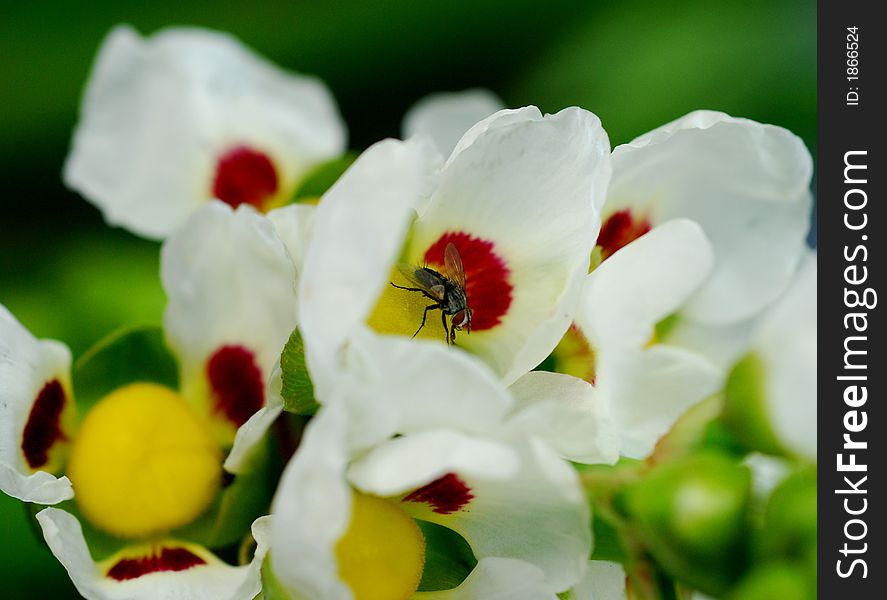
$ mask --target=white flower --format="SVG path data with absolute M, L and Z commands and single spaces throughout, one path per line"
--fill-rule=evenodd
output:
M 79 593 L 89 600 L 177 600 L 183 598 L 195 600 L 253 600 L 261 590 L 260 570 L 268 549 L 267 536 L 267 516 L 256 520 L 252 528 L 252 535 L 258 545 L 249 564 L 236 567 L 228 565 L 200 546 L 174 541 L 156 541 L 140 549 L 143 553 L 123 552 L 100 563 L 94 562 L 84 539 L 80 524 L 74 516 L 60 509 L 46 508 L 36 515 L 50 549 L 63 565 Z
M 245 202 L 265 211 L 286 202 L 311 167 L 342 154 L 345 146 L 345 131 L 336 107 L 326 87 L 317 80 L 285 72 L 260 57 L 228 35 L 194 28 L 171 28 L 144 39 L 129 27 L 119 26 L 111 31 L 99 52 L 82 102 L 81 117 L 64 170 L 64 181 L 101 209 L 107 221 L 149 238 L 163 239 L 195 210 L 214 197 L 236 206 Z
M 307 429 L 301 445 L 285 471 L 272 508 L 272 565 L 277 576 L 292 593 L 318 600 L 361 597 L 361 592 L 380 589 L 370 574 L 383 570 L 391 597 L 410 597 L 421 579 L 423 542 L 413 520 L 433 523 L 453 530 L 466 540 L 479 563 L 460 588 L 441 593 L 421 593 L 416 598 L 468 598 L 479 589 L 490 590 L 508 576 L 527 585 L 525 598 L 548 598 L 578 582 L 585 571 L 590 545 L 588 510 L 576 473 L 542 438 L 508 422 L 521 412 L 495 375 L 475 359 L 434 342 L 365 334 L 354 337 L 341 378 Z M 362 543 L 374 548 L 371 561 L 354 566 L 351 552 Z
M 5 431 L 0 454 L 0 489 L 25 501 L 53 504 L 74 498 L 74 502 L 40 512 L 37 518 L 50 548 L 64 566 L 80 593 L 92 600 L 155 598 L 224 598 L 250 600 L 261 590 L 259 571 L 265 552 L 264 521 L 257 520 L 252 527 L 258 547 L 250 564 L 232 567 L 215 556 L 209 548 L 233 543 L 245 534 L 251 513 L 236 514 L 247 505 L 228 491 L 256 484 L 247 479 L 222 489 L 222 457 L 238 426 L 266 403 L 266 386 L 274 363 L 296 321 L 294 254 L 300 246 L 299 232 L 313 209 L 296 206 L 280 209 L 265 218 L 246 205 L 235 210 L 217 201 L 195 213 L 164 245 L 162 259 L 163 283 L 170 297 L 165 319 L 167 337 L 180 362 L 180 388 L 150 380 L 151 367 L 127 347 L 108 342 L 95 351 L 100 355 L 122 349 L 113 368 L 104 370 L 107 391 L 75 408 L 68 349 L 57 342 L 37 341 L 0 306 L 0 426 Z M 91 554 L 87 540 L 94 540 L 96 529 L 115 541 L 114 550 Z M 246 455 L 258 439 L 240 449 Z M 226 519 L 239 523 L 226 528 Z M 82 422 L 75 423 L 78 408 Z
M 677 219 L 657 227 L 608 258 L 589 275 L 583 293 L 583 305 L 577 316 L 577 325 L 592 346 L 596 390 L 603 398 L 621 438 L 621 454 L 642 459 L 651 451 L 656 441 L 686 409 L 719 389 L 725 375 L 700 354 L 668 343 L 656 334 L 656 325 L 680 308 L 702 283 L 712 268 L 712 250 L 700 227 L 687 219 Z
M 70 373 L 71 355 L 67 347 L 57 341 L 36 339 L 0 304 L 0 433 L 0 491 L 23 501 L 47 504 L 54 504 L 73 497 L 70 481 L 64 476 L 57 478 L 52 474 L 61 472 L 61 457 L 57 455 L 64 451 L 73 425 Z
M 425 97 L 416 102 L 405 114 L 402 126 L 404 140 L 417 135 L 428 136 L 433 140 L 441 154 L 445 156 L 450 154 L 462 136 L 474 125 L 504 108 L 502 101 L 491 92 L 484 89 L 473 89 L 461 92 L 437 93 Z
M 709 277 L 681 309 L 681 317 L 699 324 L 720 326 L 740 322 L 758 314 L 789 285 L 803 250 L 810 221 L 812 160 L 802 141 L 785 129 L 710 111 L 696 111 L 613 149 L 613 178 L 608 192 L 603 224 L 599 239 L 605 258 L 649 229 L 674 218 L 687 218 L 698 222 L 712 245 L 715 264 Z
M 434 150 L 417 139 L 405 143 L 388 140 L 368 149 L 322 199 L 317 211 L 312 240 L 306 253 L 299 298 L 304 338 L 313 375 L 337 370 L 338 353 L 355 330 L 367 323 L 378 332 L 412 336 L 417 331 L 430 304 L 429 295 L 397 289 L 388 283 L 416 287 L 395 267 L 400 262 L 416 269 L 425 266 L 445 275 L 444 254 L 452 243 L 464 264 L 466 303 L 472 312 L 446 315 L 433 308 L 418 335 L 446 342 L 444 327 L 464 326 L 455 343 L 486 361 L 509 384 L 545 359 L 571 321 L 598 226 L 598 214 L 609 173 L 607 138 L 595 116 L 576 108 L 543 117 L 533 106 L 518 110 L 500 112 L 474 126 L 464 135 L 441 170 Z M 469 334 L 465 315 L 471 318 Z

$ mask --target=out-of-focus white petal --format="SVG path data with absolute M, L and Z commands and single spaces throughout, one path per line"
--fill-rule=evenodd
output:
M 607 561 L 594 560 L 589 562 L 588 572 L 582 582 L 574 588 L 568 600 L 626 600 L 626 574 L 621 564 Z
M 639 349 L 651 341 L 657 323 L 680 309 L 709 273 L 713 263 L 711 247 L 700 227 L 688 219 L 676 219 L 657 227 L 620 250 L 597 267 L 587 278 L 582 307 L 576 321 L 589 338 L 596 351 L 606 352 L 612 349 Z
M 488 362 L 509 383 L 541 362 L 550 352 L 569 325 L 574 307 L 564 304 L 575 299 L 573 286 L 587 271 L 590 252 L 599 227 L 598 206 L 602 203 L 610 173 L 609 141 L 596 116 L 575 107 L 544 117 L 533 106 L 515 111 L 502 111 L 477 124 L 464 136 L 442 171 L 441 183 L 416 223 L 408 257 L 414 264 L 423 264 L 426 253 L 447 234 L 467 236 L 489 246 L 489 252 L 505 267 L 507 284 L 481 295 L 471 289 L 489 277 L 489 258 L 482 264 L 473 264 L 471 254 L 461 247 L 470 304 L 475 304 L 471 336 L 460 337 L 460 344 Z M 509 297 L 504 313 L 490 316 L 483 311 L 499 297 Z M 482 328 L 483 319 L 492 323 Z
M 280 393 L 282 382 L 279 364 L 274 367 L 267 391 L 267 401 L 264 407 L 257 411 L 242 425 L 238 429 L 231 449 L 223 465 L 226 471 L 236 474 L 240 473 L 248 463 L 251 451 L 259 445 L 274 422 L 283 410 L 284 404 L 283 399 Z
M 575 462 L 590 464 L 604 463 L 613 464 L 618 460 L 620 440 L 615 424 L 610 417 L 604 400 L 598 396 L 593 386 L 584 380 L 564 374 L 534 371 L 523 376 L 509 388 L 516 400 L 516 407 L 507 425 L 511 430 L 526 435 L 536 435 L 545 441 L 562 457 Z
M 285 245 L 296 269 L 300 274 L 312 232 L 312 228 L 316 206 L 308 204 L 292 204 L 269 212 L 265 215 L 274 225 L 277 235 Z
M 752 475 L 752 485 L 755 497 L 765 500 L 781 481 L 791 473 L 793 465 L 785 459 L 756 452 L 752 452 L 741 462 L 748 467 Z
M 709 111 L 698 111 L 658 128 L 613 151 L 613 180 L 608 193 L 607 209 L 615 211 L 627 208 L 647 214 L 654 224 L 680 216 L 699 222 L 712 244 L 716 261 L 713 272 L 683 311 L 692 319 L 711 324 L 724 324 L 748 319 L 774 300 L 790 282 L 801 254 L 809 225 L 811 197 L 809 188 L 812 171 L 812 159 L 801 140 L 784 129 Z
M 504 107 L 502 102 L 494 93 L 484 89 L 473 89 L 461 92 L 432 94 L 421 99 L 408 110 L 403 121 L 403 135 L 405 139 L 418 135 L 426 135 L 432 139 L 443 156 L 449 156 L 459 140 L 471 127 Z
M 97 56 L 81 106 L 81 116 L 64 170 L 65 182 L 99 207 L 110 223 L 123 226 L 146 237 L 162 238 L 180 224 L 190 213 L 212 197 L 218 159 L 233 148 L 247 147 L 266 155 L 274 166 L 281 195 L 286 196 L 313 165 L 341 154 L 345 146 L 345 129 L 330 93 L 319 80 L 285 72 L 259 56 L 228 35 L 195 28 L 170 28 L 144 39 L 130 27 L 118 26 L 109 33 Z
M 514 559 L 490 557 L 481 559 L 465 580 L 456 588 L 449 590 L 429 592 L 420 592 L 414 595 L 414 600 L 555 600 L 557 596 L 546 589 L 544 573 L 537 567 L 524 561 Z
M 771 425 L 780 441 L 795 453 L 812 460 L 816 459 L 817 392 L 816 384 L 816 308 L 817 270 L 815 253 L 809 252 L 805 258 L 793 284 L 786 293 L 765 316 L 757 333 L 752 348 L 765 362 L 765 404 Z
M 194 215 L 165 242 L 162 250 L 161 277 L 169 299 L 164 318 L 167 338 L 180 359 L 183 392 L 189 399 L 205 392 L 208 362 L 222 348 L 242 348 L 261 372 L 255 384 L 259 391 L 263 388 L 297 320 L 296 273 L 289 253 L 271 221 L 246 205 L 234 210 L 220 202 L 212 202 Z
M 760 319 L 759 315 L 751 319 L 723 326 L 703 324 L 676 316 L 675 320 L 669 328 L 662 341 L 671 345 L 687 349 L 706 357 L 712 364 L 727 372 L 748 349 L 754 332 Z
M 207 551 L 189 546 L 187 550 L 204 562 L 179 571 L 172 570 L 149 573 L 131 579 L 119 580 L 110 577 L 92 558 L 85 541 L 79 521 L 71 514 L 59 509 L 47 508 L 36 515 L 49 548 L 65 568 L 79 593 L 89 600 L 179 600 L 186 598 L 197 600 L 252 600 L 261 590 L 260 569 L 268 547 L 266 518 L 259 519 L 253 525 L 253 534 L 258 546 L 250 564 L 237 567 L 227 565 Z
M 389 273 L 397 258 L 416 204 L 430 193 L 440 158 L 429 142 L 384 140 L 367 149 L 324 196 L 316 211 L 312 237 L 306 252 L 299 290 L 300 315 L 308 362 L 313 376 L 318 376 L 318 396 L 325 396 L 324 381 L 336 375 L 336 352 L 358 324 L 365 322 L 383 287 L 388 285 Z
M 622 439 L 621 454 L 633 458 L 644 458 L 651 452 L 656 442 L 687 409 L 717 391 L 723 382 L 724 374 L 703 357 L 693 352 L 665 345 L 656 345 L 643 351 L 602 354 L 599 358 L 597 368 L 597 389 L 607 400 L 611 416 L 617 424 Z
M 271 545 L 271 565 L 277 577 L 293 594 L 314 600 L 352 600 L 351 590 L 339 577 L 335 546 L 347 529 L 351 515 L 352 492 L 344 477 L 348 459 L 347 416 L 341 403 L 331 402 L 323 407 L 307 427 L 299 449 L 284 471 L 272 505 Z
M 54 504 L 74 497 L 68 477 L 57 478 L 50 473 L 39 469 L 51 465 L 49 453 L 57 443 L 65 441 L 54 432 L 60 427 L 62 411 L 69 410 L 73 399 L 70 394 L 70 351 L 61 343 L 49 340 L 38 340 L 26 330 L 4 306 L 0 305 L 0 491 L 23 501 L 44 504 Z
M 349 479 L 356 488 L 368 493 L 385 496 L 397 496 L 430 485 L 431 489 L 417 497 L 405 496 L 400 506 L 416 518 L 433 522 L 454 530 L 465 538 L 477 558 L 498 557 L 519 559 L 538 566 L 545 574 L 545 591 L 556 592 L 569 588 L 582 578 L 591 546 L 588 508 L 575 470 L 541 441 L 532 439 L 507 442 L 472 437 L 449 431 L 429 431 L 397 438 L 375 448 L 354 462 L 348 472 Z M 434 506 L 435 485 L 444 486 L 455 485 L 462 501 L 454 504 L 452 490 L 447 490 L 445 507 Z

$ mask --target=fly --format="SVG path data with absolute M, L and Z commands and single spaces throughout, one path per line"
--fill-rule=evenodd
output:
M 468 305 L 465 289 L 466 283 L 464 269 L 460 253 L 453 243 L 448 243 L 444 252 L 445 275 L 427 267 L 416 267 L 399 265 L 399 271 L 416 287 L 403 287 L 390 282 L 393 287 L 408 291 L 421 293 L 435 303 L 425 307 L 421 324 L 412 337 L 416 336 L 426 324 L 427 315 L 430 310 L 440 310 L 447 343 L 455 344 L 456 332 L 465 329 L 470 335 L 473 310 Z M 447 316 L 451 316 L 449 328 L 447 322 Z

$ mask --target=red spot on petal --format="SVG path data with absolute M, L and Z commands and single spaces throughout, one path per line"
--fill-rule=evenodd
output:
M 248 420 L 252 415 L 264 405 L 264 378 L 252 352 L 239 345 L 227 345 L 216 351 L 210 358 L 207 364 L 207 373 L 210 385 L 214 395 L 216 412 L 220 413 L 238 427 Z
M 604 223 L 598 237 L 597 244 L 602 248 L 602 259 L 606 259 L 618 250 L 650 231 L 651 227 L 650 221 L 646 217 L 642 218 L 632 214 L 629 209 L 623 209 L 612 214 Z
M 58 380 L 52 380 L 44 385 L 37 397 L 32 407 L 23 432 L 22 449 L 29 466 L 34 469 L 41 467 L 47 463 L 49 450 L 56 441 L 65 437 L 60 427 L 60 419 L 66 400 L 65 391 Z
M 184 548 L 162 548 L 159 553 L 153 553 L 149 555 L 135 558 L 124 558 L 115 563 L 107 572 L 107 576 L 118 581 L 122 581 L 134 579 L 150 573 L 168 571 L 179 572 L 197 566 L 206 564 L 205 560 Z
M 472 331 L 480 331 L 489 329 L 499 324 L 511 305 L 513 286 L 508 281 L 509 271 L 504 261 L 494 250 L 493 242 L 474 237 L 464 232 L 449 232 L 440 237 L 426 252 L 424 256 L 425 264 L 444 274 L 444 251 L 449 243 L 453 243 L 461 255 L 466 281 L 465 289 L 468 306 L 473 310 L 472 321 Z
M 223 154 L 219 159 L 213 184 L 213 195 L 233 207 L 246 203 L 262 210 L 267 199 L 276 193 L 278 186 L 278 175 L 270 158 L 265 154 L 245 146 L 238 146 Z
M 452 472 L 414 491 L 404 498 L 404 502 L 428 503 L 432 508 L 433 512 L 444 515 L 451 514 L 460 510 L 468 504 L 474 497 L 469 488 L 462 479 Z

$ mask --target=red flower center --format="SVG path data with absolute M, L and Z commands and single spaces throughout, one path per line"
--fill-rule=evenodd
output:
M 149 555 L 135 558 L 124 558 L 115 563 L 107 572 L 107 576 L 118 581 L 122 581 L 134 579 L 150 573 L 166 571 L 182 571 L 200 565 L 206 564 L 205 560 L 184 548 L 162 548 L 159 553 L 153 553 Z
M 213 195 L 233 207 L 246 203 L 262 210 L 267 200 L 277 192 L 279 183 L 277 173 L 271 159 L 265 154 L 245 146 L 237 146 L 221 156 L 218 161 L 213 186 Z
M 444 265 L 444 253 L 448 243 L 453 243 L 459 252 L 463 264 L 466 284 L 465 289 L 468 307 L 473 310 L 471 327 L 472 331 L 482 331 L 498 325 L 510 306 L 512 299 L 512 285 L 508 282 L 509 271 L 503 260 L 494 250 L 493 242 L 474 237 L 464 232 L 446 232 L 425 253 L 424 258 L 425 264 L 452 279 L 446 272 Z
M 620 249 L 651 230 L 651 224 L 648 218 L 633 215 L 630 209 L 623 209 L 612 214 L 604 223 L 598 237 L 597 244 L 602 248 L 602 259 L 606 259 Z
M 433 512 L 445 515 L 454 513 L 465 507 L 474 497 L 466 483 L 454 473 L 448 473 L 442 477 L 412 492 L 403 499 L 404 502 L 426 503 L 432 507 Z
M 207 373 L 210 385 L 214 393 L 215 409 L 238 427 L 244 423 L 258 410 L 264 405 L 264 380 L 261 369 L 256 363 L 254 354 L 242 346 L 236 345 L 227 345 L 214 352 L 207 364 Z
M 52 380 L 44 385 L 37 397 L 32 407 L 23 432 L 22 449 L 29 466 L 34 469 L 41 467 L 47 463 L 49 450 L 56 441 L 65 438 L 60 426 L 60 419 L 66 400 L 64 389 L 58 380 Z

